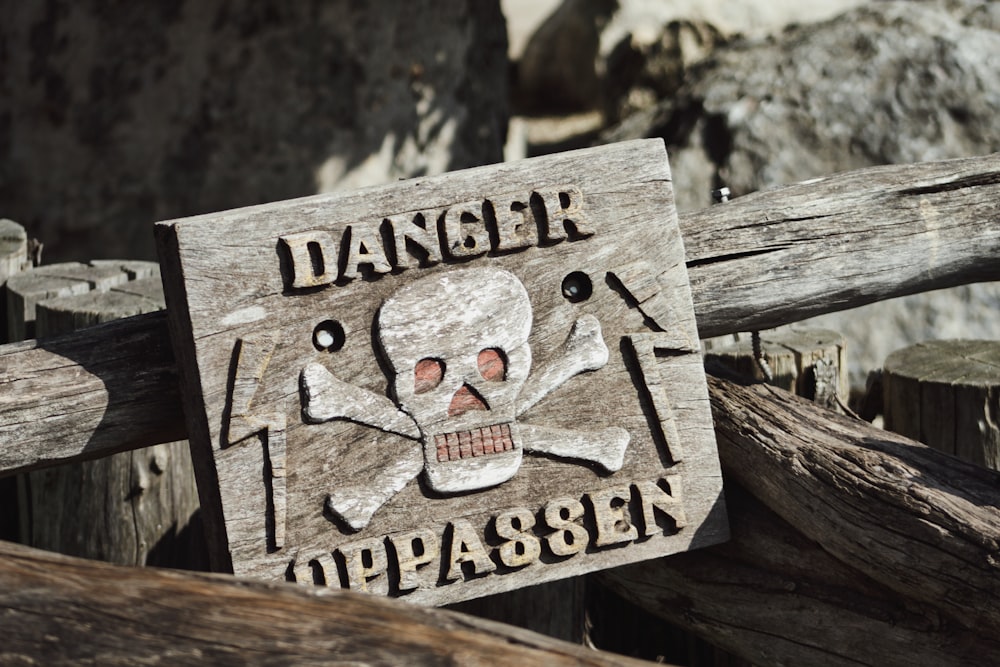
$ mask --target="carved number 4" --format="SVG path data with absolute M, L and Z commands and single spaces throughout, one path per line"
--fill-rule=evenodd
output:
M 260 386 L 262 378 L 275 348 L 275 338 L 265 334 L 243 338 L 237 341 L 237 355 L 236 371 L 230 396 L 230 416 L 225 444 L 228 446 L 261 432 L 266 457 L 270 466 L 271 478 L 273 537 L 274 548 L 279 549 L 284 546 L 287 508 L 286 487 L 286 418 L 283 411 L 263 414 L 251 414 L 251 403 Z

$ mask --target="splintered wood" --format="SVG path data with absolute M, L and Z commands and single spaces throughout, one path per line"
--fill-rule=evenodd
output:
M 647 140 L 482 168 L 343 194 L 321 196 L 162 223 L 156 227 L 169 311 L 215 568 L 275 580 L 343 587 L 440 605 L 713 544 L 728 538 L 719 467 L 685 264 L 662 141 Z

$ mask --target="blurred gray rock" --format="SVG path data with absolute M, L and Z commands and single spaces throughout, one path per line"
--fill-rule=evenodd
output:
M 682 210 L 709 206 L 711 189 L 726 184 L 736 196 L 767 187 L 873 165 L 917 162 L 991 153 L 1000 150 L 1000 12 L 996 3 L 956 0 L 875 3 L 822 23 L 791 27 L 778 36 L 755 40 L 740 40 L 718 50 L 688 73 L 688 81 L 675 96 L 626 120 L 602 136 L 604 142 L 642 136 L 663 136 L 668 143 L 678 205 Z M 1000 286 L 992 284 L 916 296 L 850 313 L 822 317 L 815 325 L 839 330 L 848 336 L 853 384 L 862 383 L 867 370 L 881 365 L 887 353 L 916 341 L 940 337 L 1000 337 Z
M 640 108 L 655 95 L 673 91 L 669 83 L 685 66 L 705 55 L 720 39 L 738 34 L 763 35 L 779 31 L 788 24 L 823 20 L 860 3 L 864 0 L 828 0 L 822 3 L 806 3 L 796 0 L 682 0 L 565 0 L 534 32 L 521 53 L 518 67 L 517 108 L 530 113 L 545 114 L 601 109 L 610 113 L 608 122 L 616 122 L 627 112 Z M 516 4 L 507 0 L 513 11 Z M 644 75 L 647 68 L 652 76 Z
M 738 41 L 719 50 L 689 73 L 688 83 L 675 96 L 605 132 L 604 142 L 639 136 L 664 136 L 675 158 L 688 151 L 711 162 L 712 177 L 706 180 L 701 169 L 697 181 L 687 181 L 684 173 L 676 172 L 679 205 L 683 210 L 708 206 L 710 189 L 724 183 L 736 196 L 771 186 L 872 165 L 916 162 L 1000 151 L 1000 123 L 995 122 L 1000 104 L 999 33 L 995 27 L 997 11 L 985 2 L 908 2 L 880 2 L 822 23 L 792 27 L 776 38 Z
M 344 0 L 293 2 L 234 0 L 141 3 L 97 0 L 40 3 L 0 0 L 0 216 L 15 218 L 46 243 L 47 260 L 107 257 L 153 258 L 151 225 L 154 221 L 501 161 L 508 113 L 506 33 L 498 2 L 433 0 L 357 3 Z

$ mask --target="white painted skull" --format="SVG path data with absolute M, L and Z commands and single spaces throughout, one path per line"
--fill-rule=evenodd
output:
M 418 423 L 423 444 L 426 480 L 433 491 L 451 493 L 487 488 L 509 480 L 519 469 L 523 451 L 515 413 L 517 398 L 531 369 L 531 352 L 527 341 L 532 323 L 531 305 L 524 286 L 512 273 L 494 268 L 469 268 L 421 278 L 400 289 L 383 304 L 377 318 L 379 340 L 394 374 L 392 382 L 397 404 Z

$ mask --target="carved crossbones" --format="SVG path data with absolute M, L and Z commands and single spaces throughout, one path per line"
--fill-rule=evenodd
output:
M 311 363 L 302 370 L 300 380 L 304 421 L 316 424 L 341 418 L 422 442 L 422 458 L 416 449 L 389 463 L 372 484 L 340 489 L 327 496 L 326 508 L 356 530 L 364 528 L 378 509 L 423 470 L 429 488 L 447 494 L 490 488 L 511 479 L 520 467 L 524 450 L 595 463 L 610 473 L 621 468 L 630 436 L 626 430 L 614 427 L 587 432 L 519 423 L 517 418 L 561 385 L 582 372 L 601 369 L 609 357 L 598 319 L 588 314 L 577 319 L 556 358 L 542 370 L 531 373 L 531 351 L 527 341 L 532 324 L 531 306 L 525 287 L 513 274 L 497 268 L 473 268 L 424 277 L 400 289 L 385 302 L 376 316 L 379 343 L 395 374 L 391 383 L 395 401 L 337 378 L 321 364 Z

